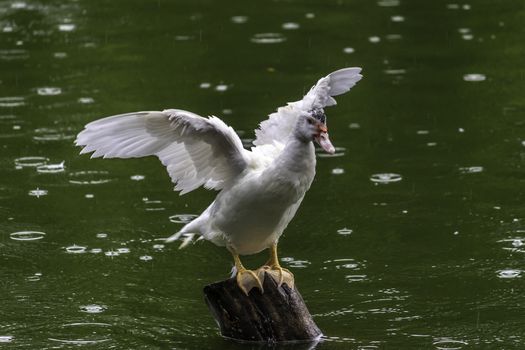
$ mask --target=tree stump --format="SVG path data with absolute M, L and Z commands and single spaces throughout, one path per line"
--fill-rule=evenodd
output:
M 260 289 L 254 288 L 246 296 L 238 286 L 234 278 L 208 285 L 204 288 L 205 300 L 212 314 L 220 327 L 221 334 L 225 337 L 243 341 L 264 342 L 270 343 L 283 342 L 316 341 L 323 335 L 314 322 L 297 288 L 291 289 L 285 283 L 278 287 L 276 281 L 269 275 L 265 273 L 263 285 L 264 293 L 260 293 Z

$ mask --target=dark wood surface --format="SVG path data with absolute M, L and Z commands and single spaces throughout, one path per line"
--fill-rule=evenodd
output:
M 322 334 L 320 330 L 314 322 L 301 296 L 296 288 L 291 289 L 285 284 L 278 287 L 274 279 L 266 273 L 263 284 L 264 294 L 254 287 L 246 296 L 238 286 L 234 278 L 208 285 L 204 288 L 205 300 L 211 312 L 218 324 L 222 335 L 229 338 L 245 341 L 264 342 L 270 343 L 296 341 L 313 341 L 320 338 Z

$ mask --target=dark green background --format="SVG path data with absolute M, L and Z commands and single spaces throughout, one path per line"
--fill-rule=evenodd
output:
M 140 110 L 187 109 L 202 115 L 216 114 L 241 133 L 248 145 L 257 124 L 280 105 L 299 99 L 320 76 L 346 66 L 363 66 L 364 79 L 347 95 L 338 97 L 338 106 L 327 110 L 332 142 L 341 149 L 342 156 L 319 158 L 316 180 L 280 243 L 283 264 L 294 272 L 300 290 L 326 338 L 317 349 L 521 349 L 525 340 L 524 286 L 525 230 L 524 221 L 525 97 L 525 13 L 523 0 L 458 2 L 409 0 L 289 1 L 87 1 L 0 1 L 0 345 L 5 348 L 40 349 L 80 347 L 104 349 L 214 349 L 247 348 L 222 339 L 203 301 L 202 286 L 227 277 L 232 264 L 229 252 L 204 241 L 181 251 L 175 246 L 153 247 L 182 226 L 168 220 L 174 214 L 199 214 L 215 195 L 202 189 L 181 197 L 174 193 L 166 172 L 156 159 L 118 160 L 91 160 L 72 145 L 75 136 L 87 122 L 109 115 Z M 17 168 L 17 159 L 30 156 L 48 157 L 50 165 L 65 161 L 65 172 L 44 175 L 32 167 Z M 369 179 L 377 173 L 400 173 L 402 181 L 378 186 Z M 29 230 L 45 232 L 43 240 L 14 241 L 12 233 Z M 281 43 L 259 44 L 251 41 L 259 33 L 280 33 Z M 266 260 L 266 254 L 243 259 L 253 269 Z M 482 74 L 486 80 L 474 82 L 463 79 L 466 74 Z M 58 95 L 42 95 L 42 87 L 60 87 Z M 39 198 L 28 194 L 34 189 L 49 191 Z M 86 247 L 84 253 L 68 253 L 72 246 Z M 233 23 L 232 16 L 247 16 L 246 23 Z M 300 28 L 288 31 L 281 26 L 290 21 Z M 343 227 L 353 230 L 348 236 L 337 233 Z M 227 91 L 215 91 L 218 84 L 227 84 Z M 146 176 L 141 182 L 130 179 L 132 175 Z M 206 81 L 212 85 L 206 90 L 199 86 Z M 332 174 L 333 169 L 344 169 L 344 174 Z M 350 54 L 342 51 L 349 46 L 356 51 Z

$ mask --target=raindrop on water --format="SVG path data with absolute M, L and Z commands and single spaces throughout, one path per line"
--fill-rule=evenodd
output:
M 83 246 L 79 246 L 75 244 L 74 244 L 71 246 L 65 247 L 66 253 L 73 254 L 81 254 L 86 253 L 87 249 L 87 247 Z
M 278 33 L 258 33 L 253 36 L 250 40 L 254 43 L 259 44 L 275 44 L 284 42 L 286 39 L 282 34 Z
M 335 175 L 339 175 L 344 173 L 344 169 L 340 168 L 336 168 L 332 169 L 331 173 Z
M 132 180 L 137 181 L 141 181 L 145 179 L 145 176 L 143 175 L 134 175 L 129 178 Z
M 43 239 L 46 234 L 46 233 L 38 231 L 18 231 L 20 232 L 15 232 L 10 234 L 10 238 L 13 240 L 20 241 L 31 241 Z
M 36 169 L 38 173 L 57 173 L 64 172 L 65 170 L 65 161 L 60 162 L 62 163 L 52 164 L 45 164 L 37 166 Z
M 82 104 L 90 104 L 94 103 L 94 99 L 91 97 L 80 97 L 77 101 Z
M 45 96 L 52 96 L 61 94 L 62 92 L 61 88 L 57 87 L 39 87 L 41 88 L 37 88 L 37 91 L 38 95 Z
M 232 16 L 231 19 L 232 22 L 238 24 L 242 24 L 247 22 L 248 21 L 248 17 L 246 16 L 239 15 L 237 16 Z
M 521 276 L 521 270 L 513 269 L 507 269 L 498 271 L 498 277 L 504 279 L 520 278 Z
M 0 343 L 9 343 L 13 341 L 14 337 L 12 336 L 0 336 Z
M 392 7 L 399 6 L 400 2 L 399 0 L 379 0 L 377 4 L 382 7 Z
M 66 32 L 70 32 L 76 29 L 76 25 L 71 23 L 66 23 L 64 24 L 59 24 L 58 27 L 59 31 Z
M 153 257 L 148 255 L 143 255 L 142 257 L 141 255 L 139 259 L 143 261 L 149 261 L 153 259 Z
M 369 42 L 372 43 L 379 43 L 381 40 L 382 39 L 378 36 L 372 36 L 368 38 Z
M 53 55 L 53 57 L 59 59 L 63 59 L 67 57 L 68 56 L 66 52 L 55 52 Z
M 35 167 L 46 164 L 49 160 L 49 158 L 36 156 L 28 156 L 30 157 L 26 157 L 16 158 L 14 162 L 17 167 L 22 167 L 20 168 L 29 167 Z
M 296 30 L 300 28 L 300 25 L 298 23 L 292 22 L 287 22 L 282 24 L 282 28 L 286 30 Z
M 406 19 L 402 16 L 400 15 L 394 15 L 396 16 L 392 16 L 391 19 L 392 22 L 402 22 Z
M 215 86 L 215 91 L 222 92 L 227 91 L 229 88 L 229 86 L 225 84 L 219 84 Z
M 101 313 L 105 311 L 107 309 L 106 306 L 102 305 L 93 304 L 89 304 L 89 305 L 80 306 L 80 310 L 81 312 L 90 313 Z
M 23 97 L 18 97 L 14 96 L 16 97 L 0 97 L 0 107 L 5 107 L 10 108 L 24 106 L 25 104 L 25 98 Z
M 107 183 L 113 180 L 108 178 L 107 179 L 108 171 L 87 170 L 85 171 L 80 171 L 74 172 L 69 174 L 70 178 L 69 183 L 73 184 L 86 185 L 94 185 Z
M 378 173 L 380 174 L 375 174 L 370 177 L 370 180 L 375 183 L 386 184 L 394 182 L 398 182 L 402 180 L 402 176 L 398 174 L 394 173 Z
M 458 350 L 462 349 L 465 345 L 468 345 L 468 343 L 464 341 L 456 340 L 448 338 L 438 338 L 434 341 L 433 345 L 439 350 Z
M 190 222 L 198 216 L 199 215 L 191 214 L 176 214 L 169 217 L 169 221 L 173 222 L 174 223 L 181 223 L 185 224 Z
M 480 173 L 484 171 L 484 168 L 481 166 L 472 166 L 470 167 L 460 167 L 459 170 L 461 173 L 466 174 Z
M 351 54 L 355 52 L 355 49 L 351 47 L 345 47 L 344 49 L 343 47 L 343 52 L 347 54 Z
M 483 74 L 476 73 L 472 73 L 470 74 L 466 74 L 463 76 L 463 80 L 469 82 L 481 82 L 486 80 L 486 76 Z
M 353 230 L 351 229 L 349 229 L 345 227 L 346 228 L 344 228 L 337 230 L 337 233 L 341 235 L 349 235 L 353 233 Z
M 33 190 L 30 190 L 28 193 L 29 196 L 33 196 L 39 198 L 48 194 L 48 192 L 49 191 L 37 188 Z

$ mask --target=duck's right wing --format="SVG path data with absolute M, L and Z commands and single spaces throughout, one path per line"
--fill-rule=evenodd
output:
M 118 115 L 97 120 L 86 125 L 84 130 L 79 133 L 75 142 L 79 146 L 84 146 L 80 154 L 94 152 L 92 157 L 116 158 L 133 158 L 153 155 L 157 156 L 166 167 L 177 191 L 182 195 L 203 185 L 206 188 L 219 190 L 243 172 L 247 165 L 246 155 L 248 151 L 244 149 L 241 141 L 235 131 L 218 118 L 214 117 L 205 118 L 187 111 L 175 109 L 170 109 L 159 112 L 141 112 Z

